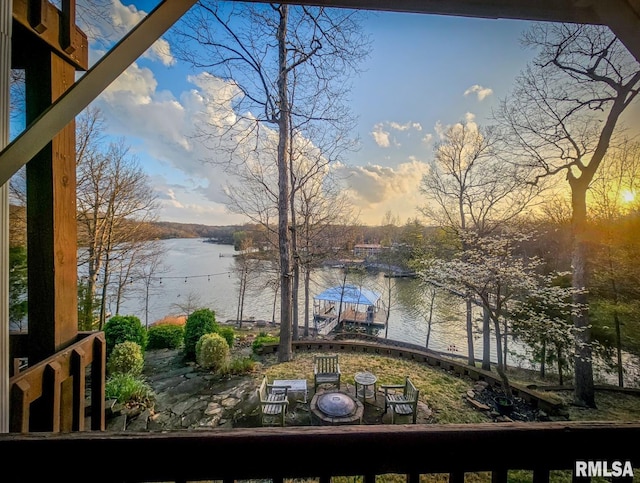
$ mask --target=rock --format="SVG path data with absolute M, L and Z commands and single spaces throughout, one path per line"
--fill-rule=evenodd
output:
M 484 390 L 488 387 L 488 383 L 485 381 L 476 381 L 474 384 L 474 385 L 473 389 L 478 392 L 482 392 Z
M 134 418 L 132 418 L 130 423 L 128 424 L 126 429 L 129 431 L 146 431 L 148 426 L 148 421 L 151 414 L 148 408 L 144 410 Z
M 113 431 L 117 432 L 124 431 L 127 429 L 126 425 L 127 421 L 127 417 L 122 414 L 118 414 L 117 416 L 109 418 L 107 421 L 106 427 L 108 431 Z

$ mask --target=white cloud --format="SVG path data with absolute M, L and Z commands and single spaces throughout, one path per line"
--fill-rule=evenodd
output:
M 146 17 L 147 12 L 140 10 L 134 5 L 124 5 L 121 0 L 112 0 L 107 4 L 92 3 L 86 6 L 83 2 L 78 2 L 78 22 L 82 29 L 88 36 L 92 49 L 100 48 L 105 49 L 110 48 L 127 34 Z M 170 66 L 176 63 L 169 44 L 165 39 L 160 38 L 156 41 L 150 47 L 142 56 L 159 62 L 166 66 Z
M 386 148 L 390 147 L 390 138 L 389 140 L 390 133 L 383 130 L 383 125 L 379 123 L 375 125 L 371 134 L 373 137 L 376 144 L 380 147 Z
M 384 121 L 374 125 L 372 133 L 370 133 L 379 147 L 386 148 L 390 147 L 392 145 L 395 147 L 399 147 L 402 145 L 391 135 L 390 129 L 407 135 L 405 136 L 411 136 L 411 131 L 422 131 L 422 127 L 420 123 L 410 121 L 403 124 L 393 121 Z
M 411 156 L 408 162 L 401 163 L 395 167 L 385 167 L 378 165 L 357 166 L 335 165 L 334 170 L 343 181 L 347 194 L 356 208 L 361 214 L 361 221 L 368 224 L 379 224 L 387 211 L 398 213 L 403 223 L 407 218 L 416 216 L 418 207 L 421 203 L 420 185 L 423 175 L 428 172 L 428 165 Z
M 389 122 L 389 126 L 393 129 L 400 131 L 406 131 L 410 129 L 415 129 L 413 130 L 422 131 L 422 127 L 420 123 L 414 122 L 409 121 L 408 123 L 402 124 L 395 122 Z
M 243 222 L 242 217 L 228 213 L 225 204 L 227 200 L 223 188 L 231 178 L 222 167 L 232 156 L 237 160 L 241 156 L 270 155 L 264 144 L 272 141 L 273 131 L 268 127 L 262 126 L 259 131 L 260 137 L 256 144 L 254 119 L 249 112 L 240 117 L 232 107 L 242 93 L 235 84 L 204 73 L 187 78 L 194 87 L 184 91 L 176 98 L 171 92 L 160 90 L 152 71 L 134 63 L 97 99 L 96 104 L 104 112 L 110 134 L 128 137 L 130 144 L 135 138 L 137 153 L 149 162 L 155 172 L 163 172 L 162 176 L 153 176 L 152 180 L 162 205 L 161 220 L 185 221 L 208 224 L 227 224 Z M 182 180 L 169 185 L 165 179 Z
M 464 93 L 464 97 L 475 93 L 477 97 L 478 101 L 482 101 L 487 97 L 493 94 L 493 90 L 490 88 L 486 88 L 480 85 L 476 84 L 467 89 Z
M 446 125 L 442 124 L 441 121 L 437 121 L 434 126 L 434 130 L 439 139 L 443 139 L 445 135 L 449 130 L 462 129 L 462 122 Z M 476 116 L 474 113 L 468 112 L 464 114 L 464 122 L 466 129 L 473 131 L 478 131 L 478 126 L 475 120 Z

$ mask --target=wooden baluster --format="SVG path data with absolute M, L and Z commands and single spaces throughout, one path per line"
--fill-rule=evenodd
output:
M 105 431 L 105 384 L 106 362 L 106 341 L 104 337 L 104 333 L 101 333 L 95 337 L 93 345 L 93 355 L 91 367 L 91 430 Z
M 22 380 L 11 386 L 10 403 L 10 431 L 12 432 L 29 433 L 30 395 L 31 385 L 26 381 Z
M 61 365 L 57 362 L 53 361 L 47 365 L 43 375 L 43 385 L 42 389 L 43 395 L 38 401 L 41 406 L 49 409 L 46 411 L 42 411 L 42 418 L 37 421 L 37 431 L 43 431 L 60 432 L 61 426 L 62 371 Z
M 71 365 L 71 376 L 73 385 L 72 422 L 71 431 L 83 431 L 85 426 L 85 401 L 86 379 L 86 356 L 85 352 L 82 348 L 78 348 L 73 351 Z

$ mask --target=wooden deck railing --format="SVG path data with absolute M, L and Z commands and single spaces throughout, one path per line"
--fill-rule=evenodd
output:
M 106 344 L 103 332 L 78 333 L 78 341 L 65 349 L 38 363 L 10 377 L 10 431 L 25 433 L 32 431 L 83 431 L 88 415 L 91 430 L 105 430 L 105 378 Z M 85 398 L 90 389 L 90 415 L 85 414 L 86 403 Z M 15 358 L 20 354 L 14 353 Z
M 254 479 L 281 482 L 285 479 L 307 478 L 324 483 L 337 476 L 362 476 L 364 483 L 374 482 L 377 476 L 394 474 L 405 475 L 409 483 L 419 482 L 420 475 L 439 473 L 447 474 L 449 482 L 464 482 L 465 473 L 491 472 L 484 481 L 506 482 L 511 480 L 510 470 L 524 470 L 532 472 L 526 480 L 536 482 L 569 481 L 577 462 L 592 462 L 611 469 L 614 462 L 640 469 L 640 454 L 635 443 L 640 437 L 640 423 L 609 422 L 547 422 L 541 423 L 498 423 L 447 425 L 394 425 L 221 429 L 169 432 L 92 432 L 45 434 L 0 434 L 0 453 L 6 464 L 1 472 L 14 474 L 12 481 L 29 482 L 42 481 L 42 472 L 55 472 L 55 481 L 74 482 L 187 482 L 221 480 L 225 482 Z M 561 479 L 556 477 L 555 470 L 569 471 Z M 634 481 L 628 478 L 619 481 Z

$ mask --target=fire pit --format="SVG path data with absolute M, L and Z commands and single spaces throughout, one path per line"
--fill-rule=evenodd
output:
M 310 411 L 317 421 L 321 424 L 335 425 L 361 423 L 364 410 L 363 404 L 346 393 L 338 391 L 331 391 L 329 392 L 319 392 L 314 395 L 310 403 Z

